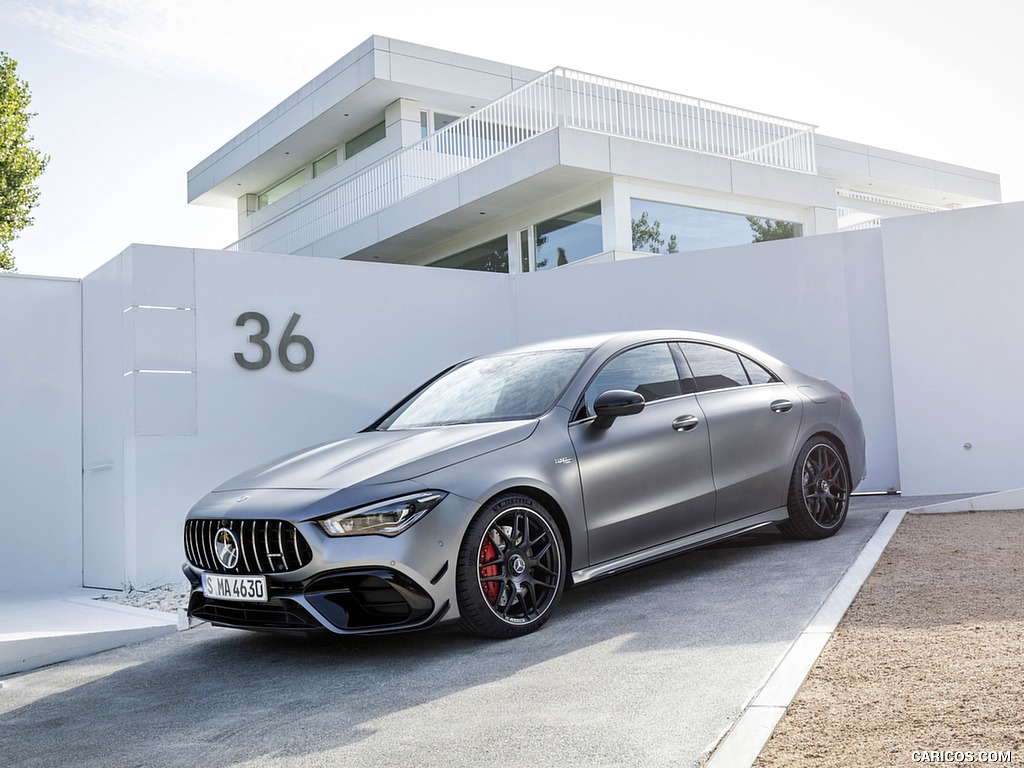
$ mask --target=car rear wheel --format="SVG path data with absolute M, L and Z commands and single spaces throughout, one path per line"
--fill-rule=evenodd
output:
M 778 527 L 786 534 L 794 538 L 805 539 L 820 539 L 834 535 L 842 526 L 848 513 L 851 485 L 849 479 L 849 472 L 842 454 L 833 441 L 826 437 L 818 436 L 807 441 L 800 452 L 792 474 L 788 499 L 789 520 Z
M 495 499 L 483 508 L 472 521 L 460 549 L 456 583 L 461 625 L 467 631 L 487 638 L 510 638 L 524 635 L 536 630 L 546 622 L 556 607 L 565 584 L 565 550 L 558 526 L 548 511 L 536 500 L 520 494 L 506 494 Z

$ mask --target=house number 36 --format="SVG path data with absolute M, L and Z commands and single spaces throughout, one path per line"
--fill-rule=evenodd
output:
M 312 342 L 305 336 L 293 333 L 301 317 L 299 313 L 293 313 L 277 345 L 277 357 L 283 367 L 289 371 L 300 372 L 309 368 L 313 363 L 315 352 Z M 252 321 L 257 324 L 256 332 L 248 336 L 248 342 L 256 346 L 260 352 L 257 360 L 250 360 L 241 352 L 234 353 L 234 359 L 245 370 L 259 370 L 268 366 L 272 359 L 272 349 L 266 338 L 270 335 L 270 322 L 263 313 L 248 311 L 238 316 L 235 325 L 242 328 Z M 296 361 L 291 360 L 288 349 L 296 345 L 302 349 L 302 357 Z

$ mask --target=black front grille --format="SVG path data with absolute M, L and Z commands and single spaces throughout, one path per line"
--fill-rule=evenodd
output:
M 207 599 L 198 591 L 194 591 L 191 596 L 188 615 L 219 625 L 242 628 L 287 631 L 321 631 L 325 628 L 303 608 L 292 600 L 281 598 L 272 598 L 266 603 L 236 603 Z
M 312 550 L 299 531 L 290 522 L 270 520 L 214 520 L 190 519 L 185 522 L 184 541 L 186 556 L 191 564 L 205 571 L 236 574 L 253 574 L 282 573 L 296 570 L 308 564 L 312 558 Z M 237 561 L 232 568 L 226 567 L 217 556 L 217 534 L 222 529 L 226 529 L 232 533 L 238 548 Z
M 313 580 L 305 589 L 304 595 L 316 609 L 339 629 L 358 630 L 415 625 L 425 620 L 433 610 L 434 604 L 429 595 L 410 578 L 389 570 L 342 572 L 321 576 Z

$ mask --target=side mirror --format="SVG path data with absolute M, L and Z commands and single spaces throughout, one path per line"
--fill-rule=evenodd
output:
M 639 413 L 645 408 L 645 401 L 642 395 L 634 391 L 620 390 L 610 390 L 602 393 L 595 400 L 594 407 L 596 418 L 592 425 L 596 428 L 603 429 L 609 428 L 616 418 Z

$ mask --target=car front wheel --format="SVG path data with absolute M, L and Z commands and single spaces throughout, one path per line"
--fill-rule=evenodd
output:
M 558 526 L 548 511 L 536 500 L 520 494 L 505 494 L 488 503 L 471 522 L 460 550 L 456 582 L 461 625 L 467 631 L 487 638 L 510 638 L 524 635 L 536 630 L 546 622 L 556 607 L 565 584 L 565 550 Z
M 801 449 L 792 474 L 788 498 L 789 520 L 779 526 L 782 531 L 793 538 L 806 539 L 821 539 L 833 535 L 842 527 L 848 512 L 851 486 L 847 467 L 844 458 L 834 442 L 826 437 L 819 436 L 810 439 Z

